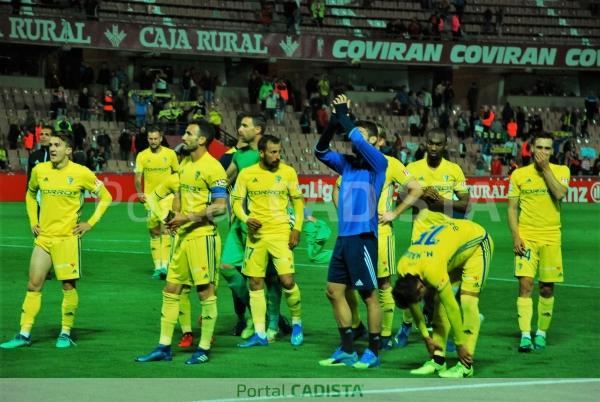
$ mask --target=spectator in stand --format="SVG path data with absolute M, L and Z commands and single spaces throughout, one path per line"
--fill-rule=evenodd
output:
M 586 112 L 586 119 L 588 124 L 591 123 L 595 124 L 595 116 L 598 112 L 598 105 L 599 105 L 597 97 L 591 93 L 589 93 L 589 95 L 585 98 L 584 103 L 585 108 Z
M 58 119 L 62 117 L 67 115 L 67 95 L 62 86 L 59 86 L 57 90 L 53 94 L 53 98 L 52 102 L 54 102 L 56 106 L 56 113 L 55 118 Z
M 107 88 L 110 84 L 111 74 L 110 70 L 109 70 L 106 62 L 103 62 L 99 71 L 98 74 L 96 82 L 101 85 Z
M 115 95 L 120 87 L 119 80 L 119 79 L 115 71 L 111 72 L 110 87 L 110 89 Z
M 400 38 L 404 37 L 407 32 L 407 28 L 402 20 L 403 19 L 398 18 L 390 21 L 386 25 L 386 31 L 385 29 L 386 35 L 390 38 Z
M 532 118 L 530 122 L 531 131 L 533 131 L 529 134 L 543 133 L 543 122 L 540 116 L 536 114 L 532 117 Z
M 129 161 L 131 154 L 131 144 L 132 140 L 131 135 L 127 129 L 123 129 L 118 139 L 120 151 L 120 159 L 124 161 Z
M 517 107 L 516 117 L 517 129 L 517 136 L 522 139 L 524 139 L 524 130 L 526 119 L 525 113 L 523 109 L 519 106 L 520 107 Z
M 446 81 L 445 86 L 443 98 L 443 102 L 448 113 L 452 113 L 455 94 L 450 81 Z
M 213 75 L 206 69 L 204 75 L 200 81 L 200 87 L 202 88 L 203 92 L 204 101 L 207 108 L 213 104 L 217 85 L 218 85 L 218 78 L 214 75 Z
M 85 127 L 80 121 L 79 119 L 75 119 L 72 126 L 74 145 L 74 150 L 84 150 L 84 145 L 85 139 L 87 135 Z
M 531 158 L 532 153 L 531 155 L 530 139 L 526 139 L 528 140 L 523 141 L 521 145 L 521 150 L 522 166 L 526 166 L 530 164 Z
M 475 165 L 475 175 L 478 176 L 483 176 L 485 175 L 486 167 L 486 163 L 480 151 L 478 151 L 478 154 Z
M 594 164 L 592 170 L 592 175 L 595 176 L 600 176 L 600 157 L 598 157 L 594 162 Z
M 26 151 L 27 151 L 28 155 L 32 152 L 34 145 L 34 136 L 33 132 L 29 131 L 27 131 L 25 135 L 23 137 L 23 146 Z
M 515 116 L 514 112 L 509 102 L 506 102 L 503 108 L 501 113 L 502 117 L 502 122 L 504 127 L 508 127 L 507 126 L 511 119 L 513 119 Z
M 420 143 L 418 148 L 415 152 L 414 157 L 415 162 L 424 158 L 426 153 L 426 149 L 424 145 L 424 144 Z
M 90 110 L 91 106 L 90 101 L 90 96 L 88 92 L 88 87 L 83 87 L 80 92 L 78 98 L 78 104 L 80 116 L 80 119 L 84 121 L 90 121 Z
M 113 121 L 114 121 L 114 101 L 112 93 L 110 90 L 107 90 L 103 98 L 103 103 L 104 121 L 108 122 Z
M 432 97 L 432 115 L 435 117 L 439 116 L 440 112 L 440 108 L 442 107 L 445 88 L 444 84 L 441 82 L 436 85 Z
M 272 120 L 277 117 L 277 113 L 279 101 L 279 94 L 273 91 L 271 91 L 265 100 L 266 112 L 265 116 L 266 120 Z M 279 124 L 279 122 L 276 123 Z
M 420 136 L 422 132 L 422 128 L 421 119 L 416 109 L 412 109 L 409 111 L 410 115 L 408 119 L 408 123 L 411 137 L 412 136 Z
M 311 131 L 311 108 L 307 105 L 304 109 L 299 119 L 299 123 L 303 134 L 309 134 Z
M 285 113 L 285 108 L 289 100 L 289 92 L 285 80 L 281 79 L 275 82 L 274 92 L 278 95 L 276 116 L 275 116 L 277 124 L 282 125 Z
M 134 146 L 136 154 L 136 157 L 139 152 L 140 152 L 149 147 L 149 143 L 148 143 L 146 127 L 142 126 L 143 127 L 140 127 L 138 132 L 134 138 Z
M 418 21 L 416 17 L 414 17 L 414 19 L 413 17 L 408 25 L 407 30 L 407 31 L 409 35 L 412 40 L 419 40 L 423 32 L 423 29 L 420 22 Z
M 329 121 L 329 116 L 327 110 L 327 106 L 322 104 L 321 108 L 318 109 L 316 113 L 316 121 L 317 133 L 322 134 Z
M 457 119 L 455 120 L 454 127 L 456 129 L 457 133 L 458 136 L 461 140 L 466 138 L 467 137 L 467 133 L 469 126 L 469 124 L 463 113 L 461 112 Z
M 486 8 L 486 9 L 483 14 L 483 18 L 482 33 L 488 33 L 488 34 L 493 32 L 493 26 L 492 21 L 493 17 L 493 13 L 490 8 Z
M 495 18 L 495 23 L 496 33 L 500 36 L 502 36 L 503 19 L 503 15 L 504 11 L 501 7 L 498 7 L 496 11 Z
M 465 0 L 454 0 L 453 3 L 455 7 L 457 16 L 458 16 L 459 20 L 462 24 L 463 20 L 463 19 L 465 4 Z
M 461 23 L 459 15 L 455 12 L 453 13 L 452 13 L 450 21 L 451 21 L 451 27 L 452 37 L 454 41 L 457 41 L 462 36 Z
M 576 153 L 570 161 L 569 168 L 571 175 L 572 176 L 576 176 L 580 174 L 581 170 L 581 161 L 577 155 Z
M 129 117 L 129 102 L 125 92 L 121 87 L 117 92 L 114 102 L 114 107 L 115 111 L 116 121 L 121 122 L 127 122 Z
M 151 103 L 151 99 L 149 97 L 141 96 L 134 94 L 131 98 L 134 103 L 135 114 L 136 118 L 136 127 L 139 128 L 145 126 L 149 107 Z
M 408 95 L 406 85 L 402 85 L 396 94 L 393 100 L 391 105 L 392 113 L 397 115 L 406 116 L 408 112 Z
M 503 166 L 502 161 L 500 156 L 496 154 L 496 155 L 493 156 L 493 159 L 491 163 L 491 175 L 494 176 L 502 176 L 503 174 Z
M 514 139 L 517 137 L 518 131 L 518 126 L 513 117 L 511 117 L 506 125 L 506 130 L 509 138 Z
M 262 77 L 260 75 L 257 70 L 253 70 L 249 78 L 247 86 L 248 88 L 248 93 L 249 105 L 253 109 L 257 106 L 258 100 L 261 87 L 263 83 Z
M 515 170 L 519 167 L 517 163 L 516 164 L 516 159 L 513 157 L 510 158 L 508 173 L 507 171 L 507 175 L 510 176 L 514 170 Z
M 440 0 L 438 3 L 437 7 L 439 15 L 441 19 L 445 19 L 449 16 L 451 6 L 450 5 L 450 1 L 448 0 Z
M 182 76 L 181 81 L 182 96 L 181 97 L 182 101 L 186 102 L 190 100 L 190 93 L 192 78 L 190 69 L 185 69 Z
M 580 170 L 581 175 L 588 176 L 592 174 L 592 162 L 590 158 L 586 157 L 584 157 L 581 162 L 581 172 Z
M 329 104 L 330 88 L 330 84 L 326 74 L 322 74 L 321 78 L 318 83 L 319 94 L 322 100 L 322 103 L 326 105 Z
M 486 106 L 482 108 L 482 110 L 480 114 L 480 119 L 484 129 L 484 132 L 490 132 L 492 124 L 495 120 L 495 114 L 490 108 Z
M 96 140 L 98 147 L 99 151 L 99 155 L 102 156 L 105 161 L 111 159 L 111 149 L 112 141 L 110 137 L 103 129 L 100 134 L 97 136 Z
M 6 149 L 6 145 L 4 141 L 4 139 L 3 138 L 0 142 L 0 169 L 2 170 L 6 170 L 10 168 L 9 166 L 8 159 L 8 150 Z
M 266 79 L 268 80 L 263 81 L 259 91 L 259 99 L 261 103 L 261 110 L 264 111 L 266 110 L 266 101 L 269 96 L 273 91 L 274 89 L 272 81 L 270 79 Z
M 263 26 L 265 31 L 269 31 L 273 21 L 274 13 L 275 6 L 274 1 L 262 1 L 261 9 L 260 14 L 260 22 Z
M 575 135 L 575 133 L 578 121 L 577 116 L 569 106 L 561 117 L 560 121 L 561 123 L 561 131 L 569 132 Z
M 315 0 L 310 7 L 313 20 L 318 27 L 323 27 L 323 23 L 325 16 L 326 12 L 326 8 L 325 3 L 323 0 Z
M 161 69 L 156 72 L 153 85 L 153 88 L 156 93 L 164 94 L 168 92 L 167 76 L 165 72 Z
M 294 34 L 299 34 L 299 26 L 300 14 L 299 1 L 293 0 L 286 0 L 283 5 L 284 15 L 286 19 L 286 29 L 287 33 Z
M 478 109 L 478 103 L 479 89 L 476 82 L 472 82 L 471 86 L 468 91 L 467 96 L 468 105 L 471 115 L 474 115 Z
M 306 92 L 306 96 L 307 100 L 312 98 L 314 94 L 318 94 L 319 93 L 319 89 L 318 85 L 319 81 L 319 77 L 317 73 L 316 73 L 308 79 L 305 85 Z

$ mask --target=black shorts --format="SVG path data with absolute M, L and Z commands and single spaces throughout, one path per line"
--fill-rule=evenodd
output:
M 328 277 L 329 282 L 344 284 L 351 288 L 359 290 L 371 290 L 377 288 L 376 268 L 378 263 L 378 254 L 377 250 L 378 244 L 377 239 L 373 233 L 365 233 L 359 235 L 339 237 L 337 238 L 332 257 L 329 264 Z

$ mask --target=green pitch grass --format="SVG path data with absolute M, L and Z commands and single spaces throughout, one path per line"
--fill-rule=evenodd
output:
M 411 334 L 409 347 L 382 352 L 382 368 L 359 372 L 351 368 L 322 368 L 317 365 L 318 360 L 329 356 L 338 343 L 338 335 L 329 304 L 324 295 L 327 267 L 310 264 L 302 245 L 296 253 L 297 277 L 302 293 L 305 345 L 294 349 L 285 338 L 265 348 L 240 350 L 235 347 L 240 340 L 230 335 L 235 320 L 232 311 L 230 291 L 221 283 L 219 294 L 219 315 L 211 361 L 206 365 L 188 366 L 183 364 L 191 352 L 174 347 L 173 362 L 135 363 L 134 358 L 153 349 L 158 341 L 159 332 L 162 282 L 149 279 L 152 269 L 146 226 L 141 218 L 145 213 L 139 204 L 114 204 L 100 223 L 83 238 L 83 278 L 79 283 L 80 304 L 73 336 L 78 346 L 65 350 L 55 349 L 54 343 L 60 327 L 60 306 L 62 294 L 57 280 L 46 282 L 42 307 L 33 331 L 33 346 L 16 350 L 0 350 L 0 377 L 52 378 L 83 377 L 172 377 L 409 377 L 409 369 L 417 367 L 427 359 L 426 351 L 416 331 Z M 474 219 L 484 225 L 494 237 L 496 248 L 489 279 L 482 295 L 480 306 L 485 317 L 477 349 L 475 372 L 477 377 L 598 377 L 600 353 L 597 343 L 599 333 L 600 285 L 597 281 L 600 237 L 600 207 L 596 205 L 563 205 L 563 248 L 566 282 L 556 288 L 555 314 L 548 337 L 548 349 L 524 355 L 517 352 L 519 336 L 516 318 L 517 283 L 512 276 L 512 244 L 506 222 L 506 208 L 504 204 L 493 205 L 476 205 Z M 32 241 L 23 203 L 2 203 L 0 207 L 0 337 L 2 341 L 12 338 L 18 331 L 21 306 L 25 291 Z M 398 256 L 408 240 L 408 224 L 402 223 L 398 229 Z M 325 219 L 331 205 L 313 205 L 317 217 Z M 89 217 L 93 205 L 85 205 L 83 216 Z M 199 313 L 199 302 L 193 299 L 194 317 Z M 401 316 L 397 312 L 394 331 L 398 328 Z M 367 341 L 360 341 L 357 348 L 362 351 Z M 288 314 L 286 306 L 282 302 L 282 313 Z M 174 343 L 178 341 L 180 333 L 177 328 Z

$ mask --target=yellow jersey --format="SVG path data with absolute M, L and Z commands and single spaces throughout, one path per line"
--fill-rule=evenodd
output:
M 40 207 L 39 216 L 40 236 L 62 237 L 73 236 L 73 230 L 78 223 L 84 200 L 85 189 L 95 194 L 103 184 L 90 169 L 69 160 L 66 165 L 61 169 L 54 168 L 51 162 L 44 162 L 37 165 L 33 168 L 30 180 L 28 184 L 28 190 L 34 199 L 39 189 L 40 196 Z
M 407 274 L 411 274 L 419 277 L 430 286 L 440 291 L 449 281 L 449 272 L 462 266 L 466 261 L 476 250 L 479 245 L 488 235 L 485 229 L 478 224 L 471 221 L 446 217 L 443 223 L 431 226 L 426 230 L 421 232 L 401 258 L 398 264 L 398 274 L 403 276 Z
M 388 162 L 388 166 L 386 170 L 385 180 L 378 204 L 378 213 L 380 214 L 394 210 L 394 194 L 396 190 L 396 184 L 404 186 L 413 179 L 413 177 L 405 166 L 397 159 L 386 155 L 385 157 Z M 378 225 L 378 231 L 379 235 L 387 235 L 392 233 L 392 222 Z
M 552 197 L 541 173 L 537 171 L 533 163 L 527 166 L 517 169 L 511 174 L 508 196 L 510 198 L 518 198 L 520 211 L 518 220 L 519 234 L 522 239 L 550 244 L 561 244 L 560 202 Z M 570 172 L 567 166 L 550 164 L 551 171 L 562 186 L 569 188 Z
M 150 198 L 162 199 L 171 194 L 179 192 L 181 199 L 181 213 L 185 215 L 202 212 L 215 198 L 226 198 L 227 177 L 222 165 L 207 152 L 195 162 L 189 156 L 183 159 L 178 174 L 171 175 L 165 182 L 157 186 Z M 216 225 L 212 222 L 204 223 L 200 222 L 189 222 L 178 228 L 178 235 L 190 238 L 216 234 Z M 168 212 L 161 210 L 158 203 L 150 202 L 155 206 L 152 210 L 156 213 L 161 220 L 165 218 Z
M 460 166 L 447 160 L 442 158 L 440 165 L 436 168 L 430 168 L 425 157 L 423 159 L 410 163 L 407 168 L 411 175 L 418 181 L 422 188 L 428 187 L 432 187 L 444 198 L 448 200 L 454 200 L 455 193 L 468 192 L 465 176 Z M 418 235 L 432 225 L 438 224 L 443 222 L 449 217 L 443 213 L 432 211 L 426 208 L 419 209 L 415 206 L 412 213 L 417 216 L 413 220 L 412 241 Z
M 242 169 L 239 174 L 233 191 L 231 195 L 235 213 L 238 218 L 244 222 L 241 209 L 244 200 L 247 200 L 248 217 L 258 219 L 262 225 L 258 233 L 260 235 L 282 234 L 290 231 L 290 218 L 286 208 L 291 200 L 294 205 L 295 220 L 294 229 L 301 231 L 303 218 L 303 197 L 299 185 L 296 171 L 290 166 L 280 161 L 278 170 L 272 171 L 263 168 L 257 164 Z
M 174 173 L 178 171 L 179 165 L 176 153 L 172 149 L 161 146 L 155 154 L 149 147 L 137 154 L 134 172 L 138 174 L 143 174 L 144 182 L 144 193 L 149 194 L 162 182 L 170 177 Z

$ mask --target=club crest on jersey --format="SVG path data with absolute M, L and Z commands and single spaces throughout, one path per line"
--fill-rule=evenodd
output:
M 167 161 L 167 157 L 163 157 L 163 162 L 166 163 Z
M 48 177 L 47 176 L 43 178 L 44 183 L 45 182 L 48 182 Z
M 196 180 L 198 180 L 199 176 L 200 178 L 201 173 L 198 169 L 195 173 L 194 178 Z
M 280 183 L 282 178 L 280 175 L 276 175 L 278 176 L 275 176 L 275 181 L 276 183 Z
M 67 182 L 70 186 L 72 184 L 74 180 L 72 176 L 68 176 L 67 178 Z
M 448 175 L 444 175 L 443 178 L 444 181 L 447 182 L 449 181 L 449 177 Z

